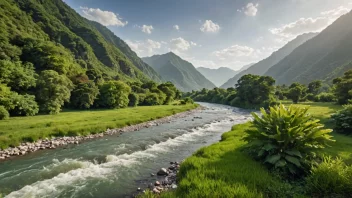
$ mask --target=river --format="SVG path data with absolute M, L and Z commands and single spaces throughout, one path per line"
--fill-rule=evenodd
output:
M 205 109 L 184 118 L 177 118 L 171 122 L 133 132 L 128 132 L 121 135 L 106 136 L 77 145 L 71 145 L 51 150 L 43 150 L 0 163 L 0 192 L 7 197 L 72 197 L 76 198 L 101 197 L 107 198 L 112 197 L 129 197 L 136 192 L 137 187 L 146 188 L 148 184 L 157 180 L 157 176 L 152 177 L 150 173 L 155 173 L 162 167 L 168 167 L 170 161 L 180 161 L 189 156 L 201 147 L 209 145 L 220 140 L 222 133 L 230 130 L 233 125 L 245 122 L 251 118 L 248 111 L 228 106 L 205 103 L 200 103 Z

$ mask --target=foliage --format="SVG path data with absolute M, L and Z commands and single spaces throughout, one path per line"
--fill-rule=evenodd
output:
M 60 112 L 64 102 L 68 102 L 70 98 L 70 93 L 73 87 L 72 82 L 64 75 L 59 75 L 56 71 L 50 70 L 45 70 L 40 73 L 38 78 L 37 85 L 37 91 L 36 96 L 40 106 L 40 111 L 52 114 L 56 114 Z
M 310 164 L 314 162 L 315 153 L 314 152 L 325 147 L 328 142 L 332 142 L 332 136 L 330 134 L 332 130 L 328 129 L 322 129 L 323 125 L 319 123 L 319 120 L 315 120 L 312 116 L 307 113 L 308 108 L 301 108 L 293 106 L 285 107 L 283 104 L 278 106 L 270 107 L 270 111 L 268 114 L 263 108 L 261 109 L 262 117 L 260 117 L 256 114 L 252 113 L 254 119 L 253 124 L 255 128 L 246 131 L 247 135 L 244 139 L 249 142 L 249 150 L 251 155 L 265 164 L 270 168 L 278 171 L 285 175 L 298 175 L 302 173 L 307 173 L 310 167 Z
M 347 166 L 340 158 L 334 159 L 330 157 L 325 157 L 322 163 L 318 166 L 312 168 L 311 174 L 307 177 L 306 182 L 306 190 L 308 195 L 314 197 L 349 197 L 352 193 L 352 166 Z
M 343 77 L 334 79 L 333 84 L 334 82 L 334 92 L 336 97 L 339 104 L 346 104 L 350 102 L 352 102 L 352 70 L 350 70 L 346 72 Z
M 77 85 L 75 87 L 71 93 L 71 97 L 70 101 L 73 106 L 74 107 L 80 109 L 89 109 L 93 104 L 99 93 L 99 90 L 95 83 L 90 81 L 85 83 L 80 83 Z
M 35 96 L 26 94 L 24 95 L 18 95 L 16 92 L 12 92 L 9 98 L 10 105 L 8 110 L 11 116 L 32 116 L 36 115 L 39 111 L 39 108 L 37 103 L 35 100 Z
M 308 88 L 307 92 L 313 94 L 313 95 L 317 95 L 319 91 L 322 86 L 322 81 L 320 80 L 317 80 L 313 81 L 308 84 Z
M 181 99 L 181 104 L 184 105 L 188 104 L 192 104 L 195 102 L 189 97 L 184 98 L 182 101 Z
M 125 83 L 121 81 L 110 81 L 106 82 L 100 86 L 99 87 L 100 93 L 98 97 L 97 104 L 99 107 L 112 108 L 122 108 L 127 107 L 129 103 L 129 99 L 128 97 L 131 91 L 131 88 Z
M 0 120 L 5 120 L 9 118 L 9 116 L 10 116 L 8 111 L 6 110 L 4 106 L 0 106 Z
M 302 84 L 296 82 L 296 83 L 291 84 L 288 91 L 287 98 L 292 100 L 295 103 L 299 103 L 297 102 L 301 100 L 300 99 L 304 98 L 305 94 L 306 94 L 307 88 Z
M 130 93 L 128 97 L 129 101 L 129 102 L 128 106 L 133 107 L 137 106 L 139 103 L 139 95 L 135 93 Z
M 174 197 L 254 197 L 292 197 L 296 192 L 291 185 L 270 174 L 261 164 L 253 160 L 245 153 L 241 151 L 246 143 L 241 140 L 245 130 L 250 128 L 251 124 L 247 123 L 233 126 L 232 131 L 223 134 L 220 142 L 211 145 L 200 149 L 182 163 L 178 176 L 178 188 L 172 194 L 167 196 Z
M 352 104 L 348 105 L 343 106 L 343 109 L 332 115 L 332 119 L 333 119 L 335 123 L 334 130 L 339 133 L 342 133 L 350 135 L 352 134 Z
M 149 93 L 147 94 L 146 94 L 145 98 L 142 104 L 142 105 L 149 106 L 159 105 L 163 103 L 159 101 L 159 97 L 158 94 L 154 93 Z
M 335 102 L 336 100 L 336 98 L 334 94 L 332 93 L 323 92 L 315 96 L 314 101 L 317 102 Z

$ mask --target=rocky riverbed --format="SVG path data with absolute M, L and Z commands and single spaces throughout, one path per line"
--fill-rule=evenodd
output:
M 84 141 L 103 137 L 107 135 L 121 134 L 125 132 L 137 131 L 144 128 L 148 128 L 153 126 L 157 126 L 164 123 L 170 123 L 173 119 L 185 117 L 194 113 L 201 110 L 203 108 L 199 106 L 199 108 L 169 116 L 159 119 L 138 124 L 116 129 L 108 129 L 104 132 L 85 136 L 65 137 L 55 137 L 50 139 L 48 138 L 36 141 L 37 142 L 26 142 L 16 147 L 10 147 L 6 149 L 2 150 L 0 148 L 0 160 L 5 160 L 17 156 L 25 155 L 39 150 L 48 149 L 54 149 L 58 147 L 63 146 L 70 144 L 78 144 Z
M 131 197 L 138 197 L 139 194 L 144 193 L 148 190 L 153 193 L 155 194 L 159 194 L 166 191 L 173 190 L 177 188 L 177 174 L 179 170 L 180 166 L 182 162 L 170 162 L 170 166 L 167 168 L 162 168 L 155 174 L 151 172 L 151 177 L 154 177 L 155 175 L 159 176 L 159 179 L 154 182 L 155 183 L 150 183 L 146 189 L 141 189 L 139 186 L 137 189 L 137 193 Z M 164 177 L 161 180 L 160 177 L 160 176 Z

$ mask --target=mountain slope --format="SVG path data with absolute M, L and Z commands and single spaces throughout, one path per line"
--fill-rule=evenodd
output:
M 307 33 L 309 34 L 304 34 L 299 36 L 285 45 L 285 46 L 275 52 L 267 58 L 253 65 L 246 70 L 242 71 L 222 85 L 221 87 L 224 88 L 233 87 L 242 76 L 247 74 L 251 74 L 262 75 L 270 68 L 274 65 L 276 64 L 288 55 L 296 48 L 310 39 L 317 35 L 316 33 Z
M 297 48 L 288 56 L 268 70 L 265 75 L 273 76 L 278 84 L 290 84 L 293 82 L 299 82 L 307 84 L 313 80 L 319 79 L 324 80 L 329 80 L 342 74 L 347 70 L 352 68 L 352 12 L 342 16 L 318 35 Z
M 156 55 L 149 57 L 142 58 L 142 60 L 153 67 L 161 76 L 165 80 L 174 83 L 176 87 L 182 91 L 187 92 L 194 90 L 199 90 L 203 88 L 211 89 L 215 87 L 215 85 L 207 79 L 199 72 L 196 69 L 192 64 L 182 59 L 178 56 L 171 52 L 166 54 L 160 55 Z
M 82 17 L 61 0 L 0 0 L 0 12 L 1 18 L 0 27 L 1 39 L 5 41 L 6 45 L 17 48 L 21 48 L 27 45 L 29 39 L 33 41 L 32 43 L 43 43 L 44 46 L 50 45 L 55 46 L 63 51 L 73 57 L 75 64 L 79 64 L 84 71 L 91 70 L 91 73 L 102 75 L 105 78 L 127 80 L 136 80 L 147 81 L 151 79 L 158 81 L 160 80 L 156 72 L 149 66 L 143 63 L 129 48 L 125 46 L 123 41 L 119 42 L 113 42 L 113 40 L 121 40 L 110 32 L 109 38 L 100 30 L 105 28 L 90 21 Z M 22 53 L 21 61 L 31 62 L 31 59 L 25 59 Z M 39 69 L 35 62 L 34 66 Z
M 209 80 L 217 86 L 221 86 L 223 84 L 229 79 L 238 73 L 238 72 L 226 67 L 221 67 L 217 69 L 213 69 L 202 67 L 198 67 L 197 70 L 202 74 Z

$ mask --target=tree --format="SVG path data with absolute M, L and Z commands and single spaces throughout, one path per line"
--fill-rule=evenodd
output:
M 267 76 L 262 76 L 256 75 L 248 74 L 241 77 L 236 85 L 237 98 L 236 103 L 235 105 L 247 107 L 269 106 L 273 99 L 273 96 L 275 80 L 271 77 Z
M 131 88 L 128 85 L 121 81 L 108 81 L 99 87 L 100 94 L 99 94 L 97 102 L 97 105 L 101 107 L 112 108 L 122 108 L 127 107 L 129 103 L 129 99 L 128 97 L 131 92 Z
M 295 82 L 296 83 L 291 84 L 288 91 L 287 97 L 293 101 L 293 103 L 298 103 L 299 100 L 305 96 L 306 91 L 306 87 L 303 85 L 299 83 Z
M 59 75 L 56 71 L 50 70 L 45 70 L 40 73 L 37 83 L 37 90 L 36 97 L 37 95 L 37 100 L 40 106 L 40 111 L 47 113 L 56 114 L 60 112 L 61 108 L 64 104 L 64 102 L 69 102 L 70 97 L 73 86 L 72 82 L 64 75 Z
M 148 93 L 145 98 L 143 104 L 144 105 L 149 106 L 160 105 L 159 98 L 158 94 L 154 93 Z
M 139 103 L 139 95 L 135 93 L 130 93 L 128 97 L 129 101 L 129 102 L 128 106 L 133 107 L 137 106 Z
M 345 104 L 352 103 L 352 70 L 350 70 L 346 72 L 343 77 L 339 78 L 337 78 L 333 80 L 334 86 L 333 90 L 339 104 Z
M 158 86 L 157 88 L 163 92 L 166 96 L 166 98 L 164 102 L 164 104 L 168 104 L 173 101 L 176 97 L 177 92 L 177 88 L 170 82 L 165 82 L 167 83 L 163 83 L 159 85 Z
M 11 108 L 9 109 L 8 110 L 11 116 L 32 116 L 36 115 L 39 111 L 39 108 L 37 103 L 35 100 L 35 96 L 26 94 L 24 95 L 20 95 L 15 92 L 12 92 L 11 96 L 10 96 Z
M 310 93 L 316 95 L 319 93 L 319 90 L 322 86 L 322 81 L 320 80 L 316 80 L 308 84 L 308 93 Z
M 84 83 L 79 83 L 74 89 L 71 94 L 71 97 L 70 102 L 73 106 L 73 107 L 81 109 L 88 109 L 93 105 L 96 98 L 99 93 L 99 90 L 95 83 L 91 81 Z
M 27 63 L 23 64 L 19 61 L 13 62 L 6 60 L 0 60 L 0 83 L 2 83 L 7 84 L 10 88 L 11 86 L 11 90 L 22 93 L 29 89 L 29 88 L 37 86 L 36 85 L 36 79 L 37 75 L 36 74 L 32 63 Z

